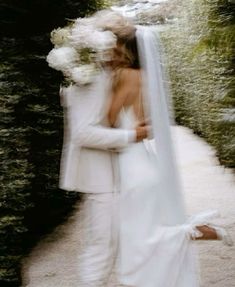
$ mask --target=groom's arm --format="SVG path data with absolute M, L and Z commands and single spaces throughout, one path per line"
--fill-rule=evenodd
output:
M 103 149 L 119 149 L 123 148 L 136 141 L 137 141 L 137 134 L 135 129 L 131 130 L 104 127 L 100 125 L 86 125 L 88 126 L 81 127 L 73 132 L 72 139 L 73 143 L 77 144 L 77 145 L 86 147 L 90 148 Z

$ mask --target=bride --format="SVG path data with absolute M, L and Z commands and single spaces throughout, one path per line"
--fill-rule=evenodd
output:
M 192 244 L 193 240 L 202 240 L 222 239 L 225 244 L 232 245 L 232 241 L 225 229 L 211 224 L 209 220 L 218 215 L 218 210 L 209 210 L 186 219 L 177 173 L 170 134 L 170 124 L 166 90 L 164 86 L 164 77 L 160 61 L 161 57 L 159 44 L 157 36 L 152 28 L 142 27 L 130 29 L 130 33 L 123 33 L 125 27 L 120 24 L 109 28 L 118 38 L 116 47 L 113 51 L 113 57 L 111 64 L 113 74 L 112 95 L 112 100 L 109 111 L 109 122 L 112 127 L 127 129 L 132 129 L 140 125 L 150 124 L 149 134 L 150 139 L 134 143 L 123 149 L 119 154 L 120 182 L 119 215 L 119 253 L 117 265 L 120 283 L 126 286 L 141 287 L 194 287 L 199 286 L 199 277 L 195 246 Z

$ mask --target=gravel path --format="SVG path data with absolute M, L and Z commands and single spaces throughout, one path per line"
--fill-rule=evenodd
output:
M 177 158 L 180 168 L 188 216 L 189 215 L 208 209 L 219 209 L 221 217 L 212 221 L 219 224 L 225 225 L 235 239 L 235 178 L 231 170 L 220 166 L 214 155 L 215 151 L 203 140 L 199 137 L 193 134 L 188 128 L 178 126 L 173 128 L 173 137 L 176 143 Z M 78 271 L 76 268 L 76 253 L 79 248 L 79 232 L 80 228 L 77 213 L 77 211 L 64 225 L 60 226 L 37 245 L 28 257 L 24 260 L 23 269 L 23 287 L 78 287 L 76 283 L 76 275 Z M 231 247 L 224 246 L 220 241 L 196 241 L 199 251 L 202 283 L 201 287 L 235 287 L 235 246 Z M 110 280 L 109 287 L 117 286 L 114 278 Z

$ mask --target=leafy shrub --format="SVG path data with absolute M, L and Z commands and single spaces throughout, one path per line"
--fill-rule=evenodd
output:
M 0 54 L 2 60 L 0 66 L 1 73 L 0 82 L 0 126 L 1 144 L 0 151 L 1 161 L 0 220 L 0 286 L 20 286 L 20 261 L 24 253 L 44 234 L 52 229 L 56 224 L 60 223 L 72 208 L 73 203 L 78 199 L 78 193 L 68 193 L 58 189 L 58 183 L 59 165 L 63 134 L 63 115 L 58 96 L 59 85 L 61 80 L 60 74 L 48 68 L 45 58 L 52 46 L 49 40 L 50 31 L 55 28 L 66 24 L 66 18 L 75 18 L 86 15 L 104 6 L 104 1 L 99 0 L 79 1 L 59 0 L 13 1 L 1 1 L 0 8 L 1 15 L 0 26 Z
M 181 0 L 177 2 L 180 13 L 175 16 L 179 19 L 163 31 L 162 37 L 165 44 L 172 84 L 173 95 L 176 109 L 176 119 L 178 123 L 188 126 L 193 129 L 196 133 L 202 136 L 211 144 L 216 148 L 218 157 L 223 165 L 235 168 L 235 82 L 234 71 L 235 67 L 234 63 L 235 33 L 235 5 L 233 1 L 223 0 L 213 0 L 209 1 L 205 0 Z

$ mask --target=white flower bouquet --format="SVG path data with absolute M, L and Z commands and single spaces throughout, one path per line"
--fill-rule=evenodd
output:
M 116 45 L 116 36 L 110 31 L 105 30 L 100 24 L 97 16 L 86 18 L 78 18 L 71 24 L 63 28 L 54 29 L 51 33 L 51 41 L 54 45 L 54 47 L 49 53 L 46 59 L 50 67 L 54 69 L 62 72 L 67 80 L 80 86 L 86 85 L 92 83 L 95 77 L 101 68 L 102 63 L 110 60 L 111 51 Z

